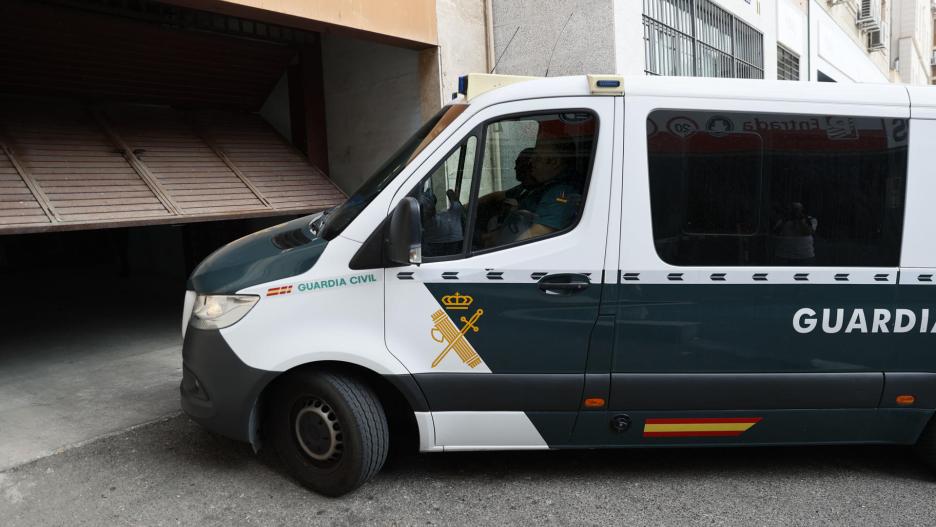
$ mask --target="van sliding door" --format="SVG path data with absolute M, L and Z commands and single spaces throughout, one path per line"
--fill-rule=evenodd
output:
M 628 131 L 643 129 L 624 155 L 643 155 L 648 169 L 625 180 L 624 194 L 632 196 L 630 208 L 625 201 L 623 225 L 645 225 L 652 233 L 652 246 L 646 245 L 646 234 L 623 228 L 610 405 L 611 415 L 626 414 L 633 424 L 631 434 L 608 433 L 608 442 L 633 444 L 764 443 L 904 440 L 899 429 L 883 426 L 877 412 L 888 354 L 909 320 L 895 310 L 906 178 L 908 127 L 905 108 L 894 109 L 895 117 L 816 113 L 769 113 L 738 110 L 739 104 L 724 103 L 725 110 L 628 110 L 638 123 L 624 122 Z

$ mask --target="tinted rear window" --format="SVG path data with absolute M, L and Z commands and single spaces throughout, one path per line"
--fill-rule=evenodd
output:
M 908 128 L 908 120 L 832 115 L 812 115 L 658 110 L 648 117 L 648 154 L 653 232 L 658 255 L 669 264 L 685 266 L 777 266 L 791 265 L 842 266 L 898 266 L 904 206 Z

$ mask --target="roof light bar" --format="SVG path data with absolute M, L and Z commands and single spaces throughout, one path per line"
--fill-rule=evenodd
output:
M 589 74 L 587 77 L 591 93 L 595 95 L 624 95 L 624 80 L 623 76 L 615 75 L 597 75 Z
M 464 95 L 468 101 L 481 94 L 494 89 L 516 83 L 539 78 L 539 77 L 509 75 L 491 74 L 472 73 L 458 78 L 458 93 Z

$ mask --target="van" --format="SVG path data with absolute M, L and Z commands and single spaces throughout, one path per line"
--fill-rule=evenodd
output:
M 471 75 L 462 80 L 459 97 L 427 122 L 342 205 L 325 213 L 299 218 L 234 241 L 203 260 L 188 280 L 184 316 L 182 407 L 196 422 L 227 437 L 273 448 L 301 483 L 325 495 L 341 495 L 363 484 L 381 468 L 392 442 L 424 452 L 625 447 L 858 444 L 917 445 L 925 461 L 936 461 L 936 220 L 936 186 L 930 150 L 936 142 L 936 96 L 931 88 L 688 78 L 586 76 L 540 79 Z

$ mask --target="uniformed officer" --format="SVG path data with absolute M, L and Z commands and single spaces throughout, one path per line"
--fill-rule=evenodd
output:
M 528 172 L 516 172 L 520 184 L 506 191 L 496 192 L 483 197 L 480 202 L 501 202 L 510 207 L 511 211 L 505 218 L 502 224 L 494 228 L 484 241 L 485 247 L 542 236 L 568 227 L 574 219 L 580 201 L 580 190 L 575 183 L 576 175 L 571 165 L 571 158 L 565 145 L 558 143 L 543 143 L 531 152 L 527 148 L 518 156 L 517 167 L 522 167 L 521 156 L 529 156 Z

